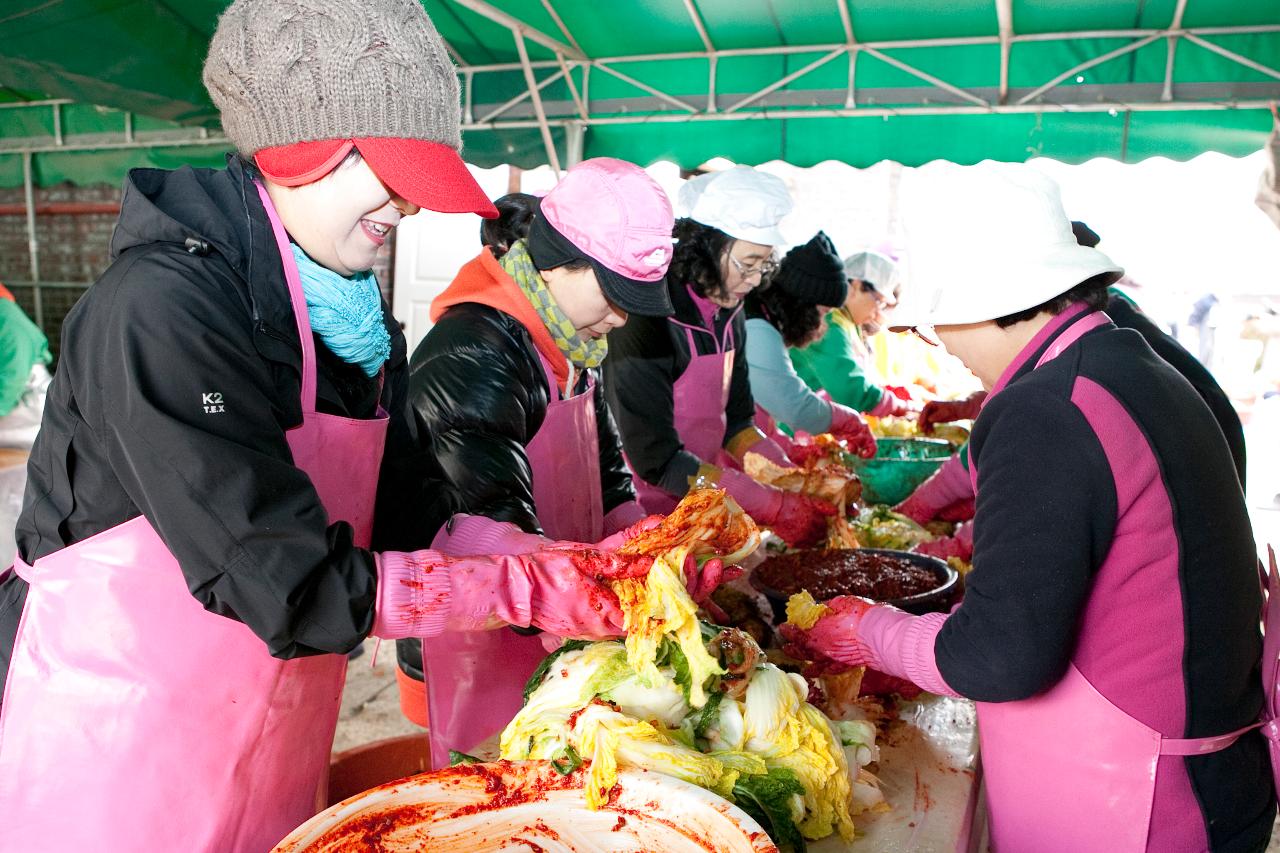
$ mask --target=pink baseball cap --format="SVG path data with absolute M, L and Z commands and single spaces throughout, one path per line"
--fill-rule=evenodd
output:
M 612 158 L 593 158 L 574 166 L 540 202 L 540 210 L 531 227 L 528 239 L 529 252 L 539 269 L 550 269 L 581 257 L 589 261 L 607 298 L 624 311 L 647 316 L 668 316 L 674 313 L 664 278 L 674 252 L 672 237 L 674 218 L 671 203 L 664 191 L 646 172 L 635 164 Z

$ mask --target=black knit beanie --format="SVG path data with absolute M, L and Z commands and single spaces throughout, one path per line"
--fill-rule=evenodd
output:
M 848 284 L 842 260 L 829 237 L 821 231 L 807 243 L 792 249 L 783 259 L 774 277 L 773 286 L 781 289 L 798 300 L 829 307 L 837 307 L 843 304 L 847 295 Z
M 1090 228 L 1087 224 L 1082 221 L 1072 221 L 1071 224 L 1073 233 L 1079 245 L 1092 248 L 1097 246 L 1100 241 L 1099 235 Z

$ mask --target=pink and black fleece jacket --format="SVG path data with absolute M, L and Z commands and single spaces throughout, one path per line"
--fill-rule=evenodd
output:
M 1209 409 L 1185 378 L 1156 355 L 1137 332 L 1108 324 L 1090 332 L 1037 370 L 1034 366 L 1053 340 L 1088 313 L 1076 305 L 1049 324 L 1007 369 L 975 423 L 969 451 L 978 471 L 974 562 L 964 601 L 942 624 L 933 643 L 938 672 L 958 694 L 984 702 L 1028 699 L 1058 682 L 1071 661 L 1102 695 L 1129 715 L 1172 739 L 1224 734 L 1257 720 L 1262 708 L 1260 613 L 1262 602 L 1250 523 L 1227 441 Z M 1266 742 L 1256 730 L 1220 752 L 1194 757 L 1164 756 L 1159 760 L 1149 850 L 1262 850 L 1276 815 Z

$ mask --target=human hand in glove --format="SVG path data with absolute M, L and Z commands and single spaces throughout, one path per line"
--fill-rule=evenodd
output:
M 559 636 L 593 639 L 612 638 L 623 634 L 623 620 L 616 597 L 606 584 L 607 580 L 645 576 L 652 564 L 652 558 L 621 555 L 589 548 L 568 550 L 548 549 L 520 555 L 451 557 L 434 550 L 377 553 L 378 585 L 373 635 L 386 639 L 435 636 L 446 630 L 487 630 L 505 623 L 519 627 L 535 627 Z
M 615 551 L 628 541 L 645 532 L 661 524 L 664 518 L 662 514 L 653 514 L 644 517 L 607 537 L 594 545 L 597 550 L 608 551 Z
M 938 670 L 934 651 L 936 638 L 948 618 L 948 614 L 936 613 L 914 616 L 889 605 L 853 596 L 840 596 L 824 603 L 830 609 L 808 631 L 785 623 L 780 629 L 785 641 L 784 651 L 794 658 L 811 662 L 810 671 L 814 674 L 839 671 L 850 666 L 866 666 L 885 675 L 904 680 L 930 692 L 951 696 L 959 696 L 947 683 Z
M 935 557 L 945 560 L 950 557 L 956 557 L 967 562 L 972 559 L 973 551 L 973 526 L 971 521 L 957 526 L 952 536 L 939 538 L 932 541 L 920 543 L 913 550 L 917 553 Z
M 923 525 L 938 517 L 941 512 L 962 501 L 972 500 L 974 492 L 970 474 L 964 467 L 958 455 L 953 455 L 928 479 L 923 483 L 906 499 L 893 509 Z
M 962 400 L 934 400 L 925 404 L 918 418 L 918 426 L 923 434 L 931 434 L 935 424 L 964 420 L 971 420 L 976 418 L 987 395 L 987 391 L 979 391 Z
M 876 441 L 868 426 L 857 411 L 837 403 L 831 403 L 831 433 L 836 437 L 846 442 L 851 452 L 863 458 L 875 457 L 876 449 Z
M 758 454 L 783 467 L 793 467 L 784 448 L 773 438 L 754 425 L 738 432 L 726 443 L 721 455 L 716 461 L 732 467 L 741 467 L 742 461 L 748 452 Z M 772 431 L 774 436 L 782 436 L 776 429 Z
M 784 640 L 783 651 L 794 659 L 812 662 L 807 674 L 816 675 L 839 672 L 854 666 L 875 666 L 876 659 L 874 653 L 861 639 L 859 629 L 866 614 L 879 606 L 873 601 L 855 596 L 840 596 L 825 602 L 829 610 L 807 631 L 789 623 L 779 626 Z
M 793 547 L 800 548 L 814 546 L 827 535 L 829 519 L 836 516 L 837 508 L 828 502 L 799 493 L 781 492 L 782 500 L 773 518 L 763 522 L 778 536 Z
M 773 532 L 793 547 L 805 547 L 816 543 L 827 533 L 826 519 L 836 515 L 837 509 L 827 502 L 759 483 L 741 471 L 703 466 L 697 478 L 703 484 L 721 486 L 759 524 L 771 528 Z

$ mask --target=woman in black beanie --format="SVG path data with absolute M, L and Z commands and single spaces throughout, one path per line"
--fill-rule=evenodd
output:
M 752 293 L 746 301 L 747 357 L 752 394 L 757 406 L 757 421 L 773 422 L 813 434 L 832 433 L 848 441 L 852 449 L 870 455 L 876 446 L 868 428 L 855 410 L 816 395 L 796 372 L 787 353 L 789 347 L 801 348 L 818 339 L 825 329 L 824 316 L 830 308 L 844 304 L 848 286 L 841 259 L 827 234 L 820 232 L 807 243 L 792 250 L 782 262 L 770 288 Z

